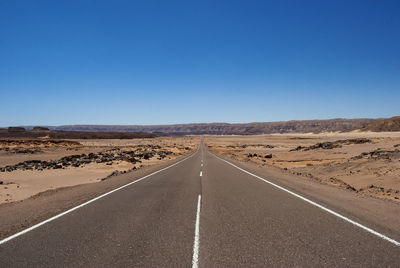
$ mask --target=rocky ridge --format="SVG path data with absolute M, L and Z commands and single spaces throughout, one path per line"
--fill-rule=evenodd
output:
M 354 138 L 356 139 L 339 140 L 332 142 L 326 142 L 318 143 L 314 145 L 306 147 L 304 146 L 299 146 L 295 148 L 290 150 L 291 151 L 304 151 L 320 149 L 329 149 L 340 148 L 343 146 L 341 145 L 360 144 L 373 142 L 369 139 L 365 138 Z

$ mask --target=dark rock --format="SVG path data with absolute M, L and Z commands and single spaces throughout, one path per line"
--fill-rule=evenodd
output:
M 114 150 L 109 150 L 105 152 L 94 153 L 75 155 L 66 156 L 58 160 L 47 161 L 35 160 L 30 160 L 22 162 L 12 166 L 0 167 L 0 172 L 8 172 L 19 169 L 22 170 L 30 170 L 37 169 L 35 170 L 52 169 L 58 169 L 70 166 L 75 167 L 79 167 L 85 164 L 88 164 L 93 162 L 98 163 L 107 163 L 112 164 L 111 162 L 116 160 L 120 160 L 129 162 L 133 163 L 142 162 L 137 158 L 149 159 L 153 157 L 157 154 L 162 159 L 174 152 L 166 150 L 161 150 L 157 151 L 153 150 L 136 153 L 135 151 L 121 151 L 119 148 Z M 152 148 L 161 149 L 161 147 L 157 145 L 143 145 L 142 148 Z
M 25 128 L 21 127 L 8 127 L 8 132 L 25 132 L 26 130 Z
M 351 158 L 351 160 L 355 160 L 363 158 L 367 159 L 380 160 L 378 159 L 385 160 L 390 160 L 399 159 L 400 157 L 400 150 L 397 149 L 393 150 L 383 150 L 377 149 L 377 150 L 369 152 L 364 152 L 357 156 Z
M 348 184 L 346 185 L 346 189 L 353 191 L 357 191 L 354 187 Z
M 266 157 L 264 158 L 272 158 L 272 154 L 268 154 L 264 156 Z
M 290 150 L 291 151 L 305 151 L 319 149 L 329 149 L 340 148 L 343 146 L 341 145 L 359 144 L 368 143 L 372 141 L 370 139 L 362 138 L 355 138 L 357 139 L 339 140 L 332 142 L 328 142 L 318 143 L 314 145 L 307 147 L 299 146 L 294 149 Z
M 153 157 L 154 153 L 152 152 L 146 152 L 144 153 L 143 154 L 143 158 L 146 160 L 151 159 L 149 158 Z
M 292 151 L 299 151 L 305 149 L 306 147 L 301 146 L 297 146 L 296 148 L 289 150 Z
M 49 128 L 37 126 L 33 127 L 31 131 L 49 131 Z

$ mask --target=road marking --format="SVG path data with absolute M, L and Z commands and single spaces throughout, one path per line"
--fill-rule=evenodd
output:
M 79 205 L 61 213 L 41 222 L 28 228 L 10 236 L 2 240 L 0 240 L 0 245 L 1 245 L 15 238 L 20 236 L 41 226 L 45 224 L 63 216 L 78 209 L 87 205 L 104 197 L 122 189 L 136 183 L 141 181 L 151 176 L 170 168 L 183 162 L 184 161 L 189 159 L 196 155 L 199 150 L 199 147 L 196 152 L 189 156 L 171 165 L 154 172 L 145 176 L 134 181 L 119 187 L 115 189 L 101 195 L 83 203 Z
M 200 173 L 200 178 L 202 175 L 202 170 Z
M 391 243 L 397 246 L 400 246 L 400 242 L 397 241 L 378 232 L 353 220 L 319 204 L 304 197 L 285 188 L 274 183 L 254 174 L 239 167 L 233 164 L 228 161 L 223 159 L 212 153 L 210 153 L 219 159 L 244 172 L 256 178 L 273 186 L 294 196 L 306 202 L 319 208 L 352 224 L 370 233 Z
M 203 167 L 203 163 L 202 162 L 201 167 Z
M 196 215 L 195 232 L 193 248 L 192 267 L 195 268 L 199 267 L 198 266 L 199 248 L 199 238 L 200 240 L 199 233 L 200 218 L 201 200 L 201 195 L 198 195 L 197 211 Z

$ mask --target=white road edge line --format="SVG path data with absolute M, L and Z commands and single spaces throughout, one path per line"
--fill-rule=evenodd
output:
M 198 195 L 197 209 L 195 227 L 195 232 L 193 248 L 192 267 L 192 268 L 196 268 L 198 267 L 199 249 L 199 238 L 200 240 L 199 234 L 200 218 L 201 200 L 201 195 Z
M 45 224 L 63 216 L 78 209 L 87 205 L 104 197 L 122 189 L 136 183 L 141 181 L 151 176 L 170 168 L 183 162 L 184 161 L 189 159 L 196 155 L 199 150 L 199 147 L 196 152 L 189 156 L 171 165 L 154 172 L 145 176 L 134 181 L 119 187 L 92 199 L 81 204 L 68 210 L 54 216 L 50 218 L 32 226 L 26 229 L 12 235 L 3 239 L 4 240 L 0 240 L 0 245 L 1 245 L 28 232 L 33 230 Z
M 397 246 L 400 246 L 400 242 L 397 241 L 378 232 L 368 227 L 363 225 L 340 214 L 315 202 L 289 190 L 285 188 L 267 180 L 250 172 L 243 169 L 233 164 L 228 161 L 223 159 L 212 153 L 210 153 L 219 159 L 244 172 L 273 186 L 294 196 L 306 202 L 319 208 L 352 224 L 372 234 L 393 244 Z
M 200 178 L 202 175 L 202 170 L 200 173 Z

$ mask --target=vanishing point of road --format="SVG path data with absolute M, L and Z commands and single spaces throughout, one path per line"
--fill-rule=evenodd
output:
M 267 178 L 262 178 L 246 171 L 213 154 L 201 143 L 197 151 L 188 157 L 174 164 L 60 214 L 19 233 L 0 241 L 0 267 L 294 267 L 400 267 L 400 243 L 378 231 L 368 228 L 368 224 L 361 224 L 292 191 L 269 182 Z

